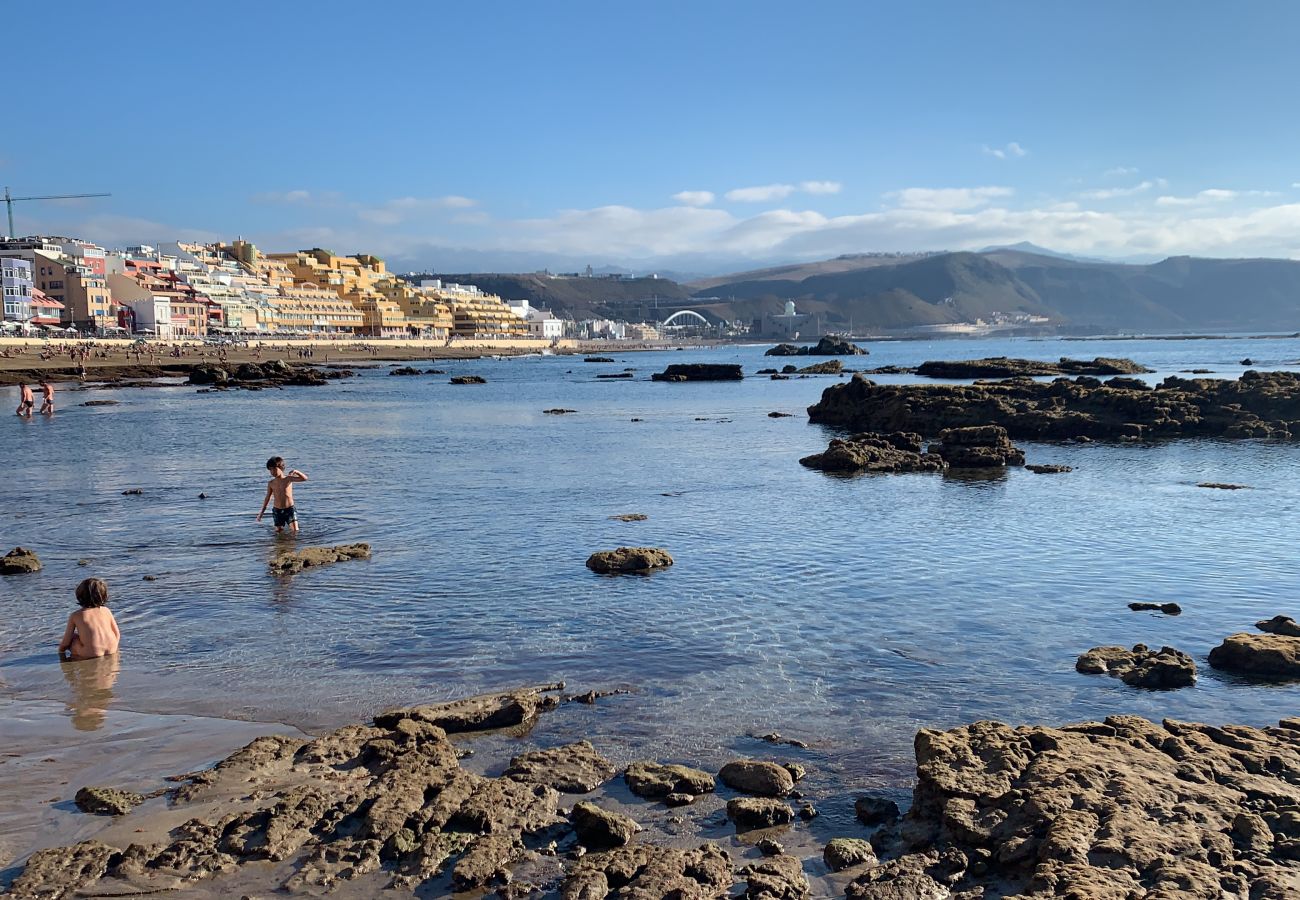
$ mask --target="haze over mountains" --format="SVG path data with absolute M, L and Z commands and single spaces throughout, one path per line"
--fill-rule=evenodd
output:
M 474 282 L 510 298 L 524 298 L 568 315 L 653 316 L 656 308 L 692 308 L 726 319 L 746 320 L 781 311 L 787 299 L 795 301 L 799 311 L 821 314 L 825 329 L 866 331 L 1025 316 L 1046 317 L 1047 327 L 1076 332 L 1120 332 L 1291 331 L 1300 330 L 1300 262 L 1281 259 L 1221 259 L 1173 257 L 1154 263 L 1136 264 L 1071 257 L 1028 244 L 974 251 L 919 254 L 854 254 L 817 262 L 785 265 L 680 283 L 662 277 L 618 280 L 517 275 L 461 274 L 445 278 Z

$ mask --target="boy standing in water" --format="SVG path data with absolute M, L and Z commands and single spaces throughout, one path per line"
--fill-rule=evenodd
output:
M 53 414 L 54 410 L 54 387 L 46 380 L 42 379 L 39 383 L 42 391 L 43 401 L 40 411 L 41 414 L 48 415 Z
M 113 615 L 106 607 L 108 600 L 108 586 L 103 580 L 91 578 L 82 581 L 75 590 L 75 597 L 81 608 L 70 616 L 58 650 L 60 657 L 72 660 L 86 660 L 114 654 L 119 650 L 120 631 Z
M 33 393 L 30 387 L 24 382 L 20 382 L 18 386 L 19 388 L 19 404 L 16 411 L 16 415 L 27 418 L 31 418 L 34 401 Z
M 261 522 L 268 505 L 274 500 L 273 519 L 277 534 L 282 533 L 287 526 L 294 534 L 299 531 L 293 495 L 293 484 L 308 481 L 308 476 L 297 469 L 285 473 L 283 457 L 275 456 L 268 460 L 266 466 L 271 475 L 262 507 L 255 520 Z

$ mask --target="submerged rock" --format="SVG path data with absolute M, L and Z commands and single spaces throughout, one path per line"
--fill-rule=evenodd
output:
M 857 375 L 847 382 L 826 388 L 819 402 L 808 409 L 811 422 L 862 431 L 912 431 L 932 436 L 947 428 L 989 425 L 1003 426 L 1012 440 L 1070 440 L 1082 438 L 1117 441 L 1183 437 L 1290 438 L 1292 423 L 1300 421 L 1300 375 L 1284 372 L 1247 372 L 1236 381 L 1168 377 L 1152 390 L 1121 389 L 1062 379 L 1046 383 L 1025 379 L 967 385 L 879 385 Z
M 737 364 L 718 364 L 697 363 L 693 364 L 673 364 L 668 366 L 663 373 L 652 373 L 652 381 L 726 381 L 743 379 L 742 367 Z
M 1135 611 L 1157 611 L 1169 615 L 1180 615 L 1182 611 L 1180 604 L 1170 602 L 1164 603 L 1142 602 L 1132 602 L 1127 605 L 1129 609 Z
M 450 378 L 449 383 L 455 385 L 486 384 L 486 379 L 477 375 L 461 375 Z
M 1194 660 L 1187 654 L 1167 646 L 1155 652 L 1143 644 L 1137 644 L 1131 650 L 1115 646 L 1095 647 L 1080 656 L 1076 663 L 1076 671 L 1088 674 L 1108 674 L 1131 686 L 1156 689 L 1185 687 L 1196 683 L 1196 669 Z
M 577 410 L 565 408 L 552 408 L 550 409 L 543 410 L 543 413 L 549 415 L 561 415 L 575 413 L 577 412 Z
M 723 766 L 719 773 L 719 779 L 729 787 L 742 792 L 769 797 L 784 797 L 793 790 L 795 780 L 790 771 L 774 762 L 744 759 L 732 761 Z
M 943 458 L 932 452 L 922 453 L 923 442 L 919 433 L 895 432 L 890 434 L 870 433 L 857 434 L 847 439 L 832 439 L 826 451 L 803 458 L 799 462 L 807 467 L 835 473 L 880 472 L 940 472 L 948 467 Z
M 310 547 L 297 551 L 289 551 L 278 554 L 270 561 L 269 566 L 272 573 L 278 575 L 293 575 L 306 568 L 322 566 L 348 560 L 367 559 L 371 557 L 371 545 L 364 543 L 329 547 Z
M 901 814 L 899 807 L 894 801 L 883 798 L 865 796 L 857 799 L 854 806 L 856 818 L 863 824 L 869 826 L 874 826 L 897 820 Z
M 1245 485 L 1230 483 L 1208 482 L 1197 483 L 1197 487 L 1201 488 L 1225 490 L 1236 490 L 1249 489 L 1249 486 Z
M 1300 625 L 1292 617 L 1278 615 L 1270 619 L 1256 622 L 1256 628 L 1261 631 L 1272 634 L 1300 638 Z
M 624 522 L 631 522 L 644 521 L 648 519 L 648 515 L 637 513 L 622 514 L 612 515 L 608 517 L 609 519 Z
M 0 575 L 13 575 L 33 573 L 38 571 L 43 567 L 35 551 L 21 547 L 16 547 L 0 558 Z
M 602 574 L 614 574 L 647 572 L 654 569 L 672 566 L 674 561 L 670 554 L 661 548 L 643 547 L 621 547 L 614 550 L 594 552 L 586 562 L 586 566 L 594 572 Z
M 1300 676 L 1300 638 L 1276 633 L 1257 634 L 1239 633 L 1228 636 L 1221 644 L 1210 651 L 1209 662 L 1213 668 L 1254 676 L 1295 678 Z
M 79 810 L 87 813 L 117 816 L 126 814 L 146 800 L 142 794 L 105 787 L 83 787 L 77 791 L 74 801 Z
M 1023 467 L 1029 471 L 1036 474 L 1055 474 L 1068 473 L 1073 471 L 1072 467 L 1067 465 L 1051 464 L 1027 464 Z
M 727 814 L 739 830 L 767 828 L 792 823 L 794 816 L 793 810 L 785 801 L 769 798 L 746 797 L 733 799 L 727 802 Z

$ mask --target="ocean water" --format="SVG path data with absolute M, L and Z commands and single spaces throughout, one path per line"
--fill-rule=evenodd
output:
M 613 365 L 558 357 L 428 363 L 451 374 L 481 373 L 487 385 L 449 386 L 446 376 L 389 377 L 385 367 L 325 387 L 199 395 L 191 388 L 63 391 L 53 420 L 0 420 L 0 447 L 8 472 L 0 487 L 0 547 L 34 547 L 46 565 L 38 575 L 0 579 L 0 697 L 62 701 L 79 728 L 101 728 L 99 709 L 197 713 L 324 728 L 365 718 L 380 708 L 538 682 L 633 692 L 559 714 L 543 740 L 588 735 L 615 758 L 646 755 L 711 763 L 762 747 L 746 735 L 775 731 L 807 741 L 821 778 L 887 786 L 907 783 L 914 731 L 984 719 L 1055 724 L 1118 713 L 1265 725 L 1300 709 L 1300 684 L 1255 685 L 1209 670 L 1205 655 L 1225 636 L 1278 613 L 1300 615 L 1298 444 L 1190 441 L 1152 446 L 1023 444 L 1031 462 L 1068 463 L 1076 472 L 1049 477 L 1014 469 L 990 478 L 921 474 L 836 478 L 800 467 L 799 457 L 822 450 L 834 432 L 808 423 L 805 410 L 835 378 L 692 384 L 651 383 L 648 375 L 675 361 L 742 362 L 747 373 L 791 360 L 762 358 L 762 346 L 674 352 L 616 353 Z M 872 343 L 862 366 L 981 356 L 1129 356 L 1166 374 L 1202 367 L 1232 378 L 1248 356 L 1263 370 L 1300 362 L 1300 339 L 1199 341 L 974 341 Z M 268 575 L 267 559 L 285 544 L 255 519 L 271 454 L 311 475 L 297 490 L 303 545 L 369 541 L 375 557 L 281 579 Z M 1090 646 L 1142 642 L 1187 650 L 1202 668 L 1195 688 L 1151 693 L 1073 671 L 1075 657 Z M 114 664 L 60 665 L 54 652 L 79 579 L 93 575 L 108 580 L 124 646 Z M 582 565 L 592 551 L 628 544 L 667 547 L 677 565 L 647 577 L 596 577 Z M 1181 603 L 1179 618 L 1128 611 L 1133 600 Z M 1196 488 L 1200 480 L 1249 484 L 1232 492 Z M 633 380 L 598 380 L 596 376 L 634 368 Z M 609 516 L 644 512 L 646 522 L 622 523 Z M 85 399 L 117 399 L 119 406 L 80 407 Z

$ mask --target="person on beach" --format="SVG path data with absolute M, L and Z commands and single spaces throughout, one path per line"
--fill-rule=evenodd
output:
M 75 590 L 75 596 L 80 609 L 70 615 L 63 637 L 58 647 L 59 657 L 71 660 L 88 660 L 116 653 L 119 648 L 120 632 L 112 612 L 106 608 L 109 594 L 107 584 L 100 579 L 90 578 L 82 581 Z
M 268 505 L 274 499 L 273 520 L 277 534 L 284 533 L 285 528 L 296 534 L 299 529 L 293 495 L 293 484 L 308 481 L 308 476 L 296 469 L 285 472 L 283 458 L 276 455 L 268 460 L 266 466 L 272 476 L 268 482 L 266 494 L 261 508 L 255 520 L 260 522 L 263 518 Z
M 34 397 L 31 388 L 24 382 L 20 382 L 18 386 L 19 388 L 19 404 L 16 411 L 16 415 L 27 418 L 31 418 L 32 412 L 34 405 Z
M 47 380 L 41 380 L 39 384 L 42 392 L 43 402 L 39 412 L 44 415 L 49 415 L 53 414 L 55 408 L 54 403 L 54 388 Z

